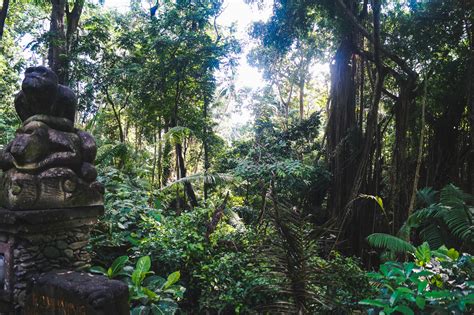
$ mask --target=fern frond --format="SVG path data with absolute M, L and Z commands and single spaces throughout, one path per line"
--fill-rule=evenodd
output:
M 97 156 L 95 161 L 96 165 L 102 165 L 106 163 L 111 161 L 113 158 L 122 157 L 126 155 L 128 150 L 126 144 L 124 143 L 120 143 L 116 144 L 105 144 L 98 148 L 98 151 Z
M 381 233 L 375 233 L 368 236 L 367 239 L 368 242 L 371 246 L 388 250 L 398 253 L 408 253 L 406 252 L 415 253 L 415 247 L 408 242 L 402 239 L 392 235 Z

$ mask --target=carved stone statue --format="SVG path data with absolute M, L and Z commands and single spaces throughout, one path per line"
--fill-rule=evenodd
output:
M 4 173 L 0 179 L 0 206 L 15 210 L 57 208 L 99 205 L 103 204 L 103 186 L 96 181 L 97 173 L 93 164 L 96 154 L 96 145 L 92 136 L 86 132 L 75 129 L 74 124 L 77 100 L 72 90 L 65 86 L 58 84 L 58 79 L 55 73 L 44 67 L 33 67 L 26 70 L 21 90 L 15 98 L 15 108 L 24 125 L 16 131 L 15 139 L 6 146 L 4 150 L 0 151 L 0 168 Z

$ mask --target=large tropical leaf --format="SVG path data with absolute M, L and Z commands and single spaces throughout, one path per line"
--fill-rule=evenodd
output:
M 388 250 L 393 252 L 400 253 L 415 253 L 415 247 L 408 242 L 402 239 L 392 235 L 381 233 L 375 233 L 368 236 L 367 239 L 368 243 L 372 246 Z
M 426 187 L 417 191 L 417 201 L 419 206 L 424 207 L 430 206 L 436 202 L 436 195 L 439 193 L 431 187 Z

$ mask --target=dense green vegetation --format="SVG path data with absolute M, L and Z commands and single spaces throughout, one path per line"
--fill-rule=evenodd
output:
M 260 87 L 239 87 L 236 76 L 245 46 L 235 27 L 220 22 L 228 0 L 131 0 L 129 10 L 109 10 L 102 1 L 75 0 L 27 1 L 2 1 L 0 15 L 0 147 L 9 142 L 20 124 L 12 105 L 26 66 L 47 63 L 80 98 L 76 125 L 92 133 L 97 140 L 99 180 L 106 186 L 105 213 L 93 230 L 90 249 L 93 259 L 91 271 L 128 282 L 132 314 L 279 314 L 346 314 L 366 312 L 373 314 L 466 314 L 474 312 L 474 206 L 474 4 L 468 0 L 380 0 L 246 1 L 251 7 L 272 6 L 270 19 L 253 23 L 248 30 L 250 49 L 244 58 L 261 71 L 264 81 Z M 241 110 L 237 117 L 252 116 L 244 125 L 234 121 L 231 136 L 223 130 L 231 108 Z M 316 73 L 327 66 L 330 73 Z

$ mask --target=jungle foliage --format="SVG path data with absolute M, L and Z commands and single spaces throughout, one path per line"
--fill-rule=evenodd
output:
M 97 163 L 99 178 L 106 188 L 105 213 L 91 233 L 92 271 L 127 282 L 132 314 L 277 314 L 348 314 L 356 312 L 387 314 L 473 313 L 474 79 L 474 3 L 470 0 L 307 0 L 245 1 L 252 7 L 270 6 L 273 11 L 267 20 L 254 22 L 249 29 L 248 63 L 260 70 L 263 80 L 261 87 L 239 87 L 236 73 L 246 47 L 235 26 L 220 22 L 227 0 L 131 0 L 128 10 L 111 10 L 101 1 L 3 1 L 0 5 L 0 149 L 11 140 L 20 123 L 12 105 L 24 69 L 33 64 L 49 64 L 80 98 L 76 126 L 93 133 L 98 145 Z M 233 110 L 238 112 L 237 120 L 249 115 L 249 122 L 232 121 L 231 133 L 224 130 Z

